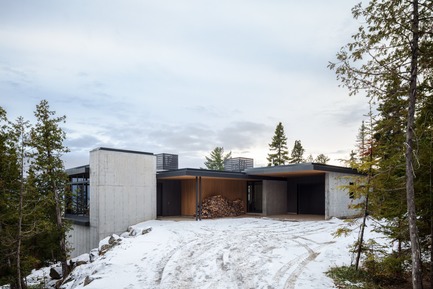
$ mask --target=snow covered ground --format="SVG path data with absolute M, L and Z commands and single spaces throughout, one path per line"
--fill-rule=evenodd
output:
M 347 237 L 334 238 L 332 234 L 340 227 L 345 225 L 344 221 L 337 219 L 318 221 L 304 221 L 300 222 L 276 220 L 264 218 L 225 218 L 223 219 L 197 221 L 149 221 L 133 226 L 137 231 L 151 226 L 152 231 L 144 235 L 126 238 L 121 238 L 121 242 L 104 255 L 97 258 L 94 262 L 77 267 L 73 273 L 75 280 L 62 286 L 67 289 L 80 288 L 116 288 L 135 289 L 142 288 L 267 288 L 292 288 L 303 289 L 334 288 L 333 283 L 324 273 L 331 266 L 349 264 L 351 256 L 348 252 L 348 246 L 354 242 L 357 237 L 358 229 Z M 367 233 L 367 237 L 371 238 L 375 233 Z M 84 286 L 85 277 L 90 283 Z

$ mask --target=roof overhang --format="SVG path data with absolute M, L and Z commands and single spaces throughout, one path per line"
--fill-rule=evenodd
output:
M 69 176 L 82 174 L 89 173 L 89 165 L 83 165 L 85 166 L 81 166 L 67 169 L 65 171 Z
M 248 169 L 242 172 L 219 171 L 203 169 L 193 169 L 189 168 L 174 170 L 157 172 L 157 179 L 162 180 L 176 180 L 193 179 L 197 177 L 220 179 L 254 180 L 280 180 L 292 177 L 299 177 L 324 174 L 328 172 L 332 172 L 353 175 L 361 175 L 356 170 L 349 168 L 313 163 L 304 163 L 300 164 L 296 164 L 279 166 L 272 166 Z
M 221 179 L 242 180 L 246 180 L 244 181 L 262 179 L 261 177 L 252 176 L 248 175 L 243 172 L 219 171 L 203 169 L 196 169 L 187 168 L 183 169 L 173 170 L 167 171 L 163 171 L 157 172 L 157 180 L 177 180 L 194 179 L 198 177 L 213 179 Z
M 272 166 L 256 168 L 246 169 L 245 173 L 252 176 L 275 177 L 285 178 L 292 177 L 296 177 L 313 175 L 322 174 L 326 173 L 331 172 L 354 175 L 361 175 L 358 171 L 350 168 L 314 163 L 302 163 L 300 164 L 296 164 L 277 166 Z

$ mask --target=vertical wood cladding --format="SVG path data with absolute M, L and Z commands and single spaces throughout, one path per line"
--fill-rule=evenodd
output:
M 206 178 L 202 178 L 202 200 L 208 197 L 216 195 L 221 195 L 229 200 L 241 199 L 245 208 L 246 204 L 246 198 L 247 182 L 242 180 L 226 180 Z M 195 215 L 196 193 L 196 183 L 195 179 L 191 180 L 183 180 L 181 186 L 181 215 Z

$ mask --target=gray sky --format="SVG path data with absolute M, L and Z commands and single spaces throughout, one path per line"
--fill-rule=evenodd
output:
M 67 145 L 72 152 L 65 156 L 66 167 L 88 164 L 88 150 L 101 146 L 159 153 L 163 152 L 179 154 L 180 167 L 203 167 L 204 158 L 215 146 L 222 146 L 234 156 L 253 157 L 256 166 L 267 165 L 268 146 L 279 121 L 283 123 L 290 151 L 296 139 L 301 141 L 307 155 L 324 153 L 329 156 L 332 164 L 341 164 L 336 160 L 348 157 L 364 114 L 368 112 L 367 98 L 361 96 L 349 97 L 347 90 L 339 87 L 334 73 L 326 67 L 340 47 L 349 41 L 359 24 L 352 19 L 350 9 L 360 0 L 316 0 L 302 1 L 286 0 L 176 1 L 122 0 L 110 1 L 88 0 L 60 1 L 0 0 L 0 106 L 5 108 L 11 120 L 20 115 L 33 122 L 33 111 L 40 100 L 47 99 L 58 115 L 66 115 Z

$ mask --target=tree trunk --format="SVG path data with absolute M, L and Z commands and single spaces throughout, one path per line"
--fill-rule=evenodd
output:
M 406 151 L 405 155 L 406 159 L 406 184 L 407 204 L 410 239 L 411 243 L 412 275 L 412 285 L 414 289 L 422 289 L 422 278 L 421 255 L 418 237 L 418 230 L 416 222 L 417 218 L 415 204 L 414 178 L 413 157 L 414 122 L 415 116 L 415 109 L 417 93 L 417 77 L 418 69 L 417 64 L 418 58 L 419 24 L 418 0 L 414 0 L 412 3 L 413 9 L 412 31 L 411 56 L 411 74 L 410 81 L 409 104 L 407 121 L 406 142 Z
M 23 212 L 23 208 L 24 180 L 23 174 L 24 162 L 24 158 L 22 154 L 21 156 L 21 168 L 20 183 L 21 181 L 20 188 L 19 196 L 18 213 L 17 236 L 16 262 L 16 267 L 17 288 L 22 289 L 22 284 L 21 263 L 21 255 L 22 233 L 22 226 Z
M 60 259 L 62 270 L 64 280 L 69 273 L 69 268 L 67 265 L 67 249 L 66 244 L 65 235 L 63 232 L 64 228 L 62 227 L 64 226 L 62 218 L 61 202 L 58 191 L 57 190 L 56 182 L 54 182 L 53 187 L 55 200 L 56 220 L 57 229 L 61 232 L 62 232 L 59 239 L 59 244 L 61 252 L 61 261 Z
M 361 226 L 361 230 L 360 237 L 358 241 L 358 246 L 357 255 L 355 263 L 355 270 L 358 270 L 359 266 L 362 249 L 364 234 L 366 219 L 368 215 L 368 204 L 369 192 L 367 192 L 365 203 L 365 207 L 362 225 Z
M 20 164 L 20 185 L 19 194 L 18 213 L 17 236 L 16 262 L 16 271 L 17 285 L 19 289 L 25 288 L 27 287 L 23 281 L 21 263 L 23 232 L 22 228 L 23 224 L 23 219 L 24 211 L 23 213 L 24 199 L 25 190 L 24 183 L 24 158 L 25 160 L 24 128 L 23 123 L 20 123 L 20 145 L 19 150 L 20 160 L 19 158 Z

